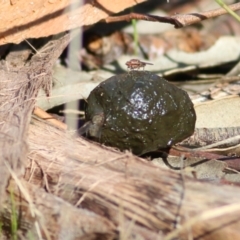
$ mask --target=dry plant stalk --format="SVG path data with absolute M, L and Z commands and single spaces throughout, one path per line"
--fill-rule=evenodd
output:
M 122 153 L 109 148 L 88 142 L 82 139 L 74 139 L 69 135 L 49 125 L 34 120 L 34 125 L 30 126 L 29 139 L 30 152 L 28 157 L 29 161 L 25 177 L 26 180 L 39 186 L 43 187 L 43 178 L 41 172 L 45 175 L 44 186 L 52 193 L 69 202 L 76 207 L 86 208 L 111 221 L 117 226 L 125 227 L 133 222 L 128 240 L 132 239 L 134 234 L 137 234 L 145 239 L 156 239 L 160 230 L 163 235 L 172 231 L 176 228 L 182 229 L 176 233 L 184 238 L 190 234 L 193 238 L 210 239 L 237 239 L 240 235 L 240 223 L 239 216 L 240 210 L 224 212 L 224 216 L 207 217 L 201 214 L 219 208 L 238 203 L 240 195 L 237 187 L 219 186 L 208 183 L 202 183 L 186 177 L 182 179 L 181 174 L 155 167 L 150 163 L 129 153 Z M 194 219 L 189 228 L 185 227 L 185 223 Z M 124 221 L 124 225 L 119 219 L 120 212 Z M 146 237 L 151 232 L 150 238 Z
M 47 113 L 47 112 L 40 108 L 36 106 L 34 109 L 34 110 L 33 114 L 42 119 L 43 120 L 45 120 L 54 125 L 57 127 L 58 127 L 65 130 L 67 129 L 67 125 L 64 123 L 56 119 L 51 115 Z

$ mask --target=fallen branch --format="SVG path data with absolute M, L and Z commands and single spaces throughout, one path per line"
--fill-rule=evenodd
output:
M 129 153 L 122 153 L 106 147 L 90 143 L 82 139 L 74 139 L 69 135 L 49 125 L 34 120 L 29 133 L 29 143 L 30 149 L 28 165 L 24 179 L 42 187 L 43 179 L 41 172 L 45 174 L 44 186 L 48 186 L 48 191 L 57 195 L 77 207 L 88 209 L 113 222 L 116 226 L 126 230 L 127 226 L 131 226 L 128 239 L 132 239 L 135 233 L 146 239 L 155 239 L 159 232 L 163 234 L 169 233 L 178 227 L 177 236 L 186 236 L 190 234 L 195 239 L 201 236 L 205 239 L 219 239 L 220 234 L 225 240 L 229 236 L 234 236 L 236 240 L 240 235 L 239 207 L 235 212 L 231 211 L 207 218 L 208 211 L 210 216 L 213 209 L 221 211 L 223 206 L 231 206 L 239 202 L 240 194 L 236 188 L 223 185 L 219 186 L 185 177 L 181 174 L 154 166 L 150 163 Z M 151 232 L 150 238 L 145 237 Z M 190 220 L 191 224 L 187 224 Z

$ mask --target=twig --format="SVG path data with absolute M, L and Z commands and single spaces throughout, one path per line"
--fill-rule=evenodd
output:
M 168 23 L 174 25 L 176 29 L 177 28 L 181 28 L 192 24 L 200 22 L 204 20 L 219 16 L 228 13 L 225 9 L 221 8 L 220 8 L 200 13 L 178 14 L 174 15 L 175 16 L 167 17 L 159 16 L 146 14 L 132 13 L 127 14 L 127 15 L 107 17 L 105 20 L 107 23 L 123 21 L 129 21 L 133 19 L 149 21 L 156 22 Z M 240 9 L 240 3 L 235 4 L 230 5 L 227 7 L 233 11 L 236 11 Z
M 237 20 L 240 22 L 240 17 L 237 15 L 239 14 L 237 14 L 228 7 L 223 1 L 219 0 L 214 0 L 223 8 L 231 15 Z
M 240 159 L 239 157 L 231 156 L 227 156 L 215 153 L 200 151 L 195 151 L 195 152 L 190 149 L 185 148 L 177 146 L 178 147 L 173 146 L 169 151 L 169 154 L 175 156 L 182 156 L 183 153 L 186 158 L 200 158 L 199 162 L 193 165 L 199 164 L 204 162 L 209 161 L 213 159 L 216 160 L 221 161 L 227 164 L 227 168 L 229 168 L 233 169 L 237 171 L 240 171 L 240 166 L 239 161 L 240 163 Z M 178 167 L 174 167 L 174 169 L 171 165 L 170 168 L 176 170 L 180 170 L 180 168 Z
M 188 158 L 192 157 L 197 158 L 203 158 L 208 160 L 213 159 L 221 160 L 219 159 L 226 157 L 225 155 L 222 155 L 214 153 L 201 151 L 193 151 L 192 149 L 183 147 L 181 146 L 172 146 L 171 150 L 170 148 L 169 150 L 169 154 L 175 156 L 179 156 L 179 157 L 183 154 Z
M 35 107 L 34 111 L 33 113 L 40 118 L 44 120 L 46 120 L 55 126 L 59 127 L 60 128 L 65 130 L 67 129 L 67 125 L 62 122 L 61 122 L 40 108 L 39 107 Z

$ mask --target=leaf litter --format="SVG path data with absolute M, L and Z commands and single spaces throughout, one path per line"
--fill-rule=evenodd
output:
M 182 51 L 187 47 L 174 49 L 174 44 L 171 46 L 159 51 L 157 55 L 151 55 L 147 56 L 154 65 L 148 69 L 175 82 L 179 80 L 178 84 L 185 88 L 186 80 L 201 79 L 200 75 L 205 74 L 208 81 L 204 91 L 199 91 L 199 87 L 196 83 L 194 89 L 193 84 L 188 91 L 190 96 L 195 103 L 195 107 L 197 114 L 197 123 L 194 137 L 194 143 L 191 145 L 191 139 L 185 140 L 184 147 L 179 144 L 173 147 L 169 152 L 168 158 L 153 158 L 152 163 L 167 169 L 171 168 L 195 179 L 203 179 L 223 184 L 231 182 L 239 183 L 238 134 L 239 130 L 238 119 L 238 93 L 239 95 L 238 81 L 215 83 L 211 75 L 217 74 L 217 79 L 223 80 L 225 73 L 230 71 L 239 59 L 239 38 L 234 36 L 215 38 L 212 46 L 209 46 L 203 50 L 199 48 L 186 52 Z M 125 62 L 133 57 L 127 52 L 119 57 L 117 57 L 113 63 L 103 61 L 100 65 L 94 64 L 93 68 L 87 69 L 80 72 L 72 71 L 66 82 L 66 74 L 69 68 L 55 65 L 55 75 L 53 76 L 52 95 L 46 98 L 42 92 L 38 97 L 37 105 L 46 110 L 67 102 L 79 99 L 86 99 L 90 92 L 101 82 L 114 74 L 126 71 Z M 45 151 L 45 140 L 43 135 L 43 139 L 36 139 L 38 141 L 42 141 L 40 145 L 34 143 L 35 139 L 31 142 L 31 153 L 30 158 L 32 163 L 37 155 L 36 149 L 41 151 L 41 157 L 52 161 L 52 164 L 57 170 L 55 157 L 63 157 L 63 146 L 56 148 L 53 152 L 49 147 L 49 152 Z M 85 193 L 83 198 L 78 198 L 83 202 L 92 198 L 94 191 L 99 191 L 102 186 L 85 175 L 80 177 L 80 183 L 85 183 Z M 151 229 L 157 226 L 153 224 L 160 224 L 156 218 L 148 217 L 154 222 L 147 222 L 139 215 L 136 219 Z M 98 175 L 94 176 L 94 172 L 88 171 L 96 181 L 97 176 L 104 178 L 103 184 L 110 185 L 114 189 L 116 186 L 109 184 L 103 176 L 103 173 L 109 174 L 104 167 Z M 47 181 L 51 182 L 51 176 L 53 176 L 54 169 L 46 162 Z M 81 159 L 81 154 L 73 149 L 69 153 L 73 159 L 71 160 Z M 61 170 L 58 175 L 69 182 L 69 172 L 61 175 Z M 90 143 L 82 141 L 82 144 L 89 149 L 93 148 L 97 151 Z M 48 188 L 67 198 L 63 193 L 60 188 L 52 189 Z M 56 136 L 63 136 L 62 133 L 56 131 L 54 144 L 59 143 Z M 126 153 L 124 160 L 133 159 L 130 153 Z M 102 154 L 104 150 L 116 152 L 115 150 L 102 147 Z M 42 124 L 34 121 L 31 127 L 37 126 Z M 94 162 L 98 161 L 98 157 L 96 156 L 90 160 Z M 51 126 L 45 127 L 49 132 L 53 131 Z M 142 38 L 146 41 L 154 42 L 155 36 L 150 40 Z M 16 64 L 10 55 L 8 61 Z M 67 190 L 67 183 L 63 181 L 61 183 Z M 49 136 L 49 146 L 54 143 Z M 111 196 L 111 202 L 116 201 L 115 196 Z M 68 186 L 73 187 L 71 178 Z M 129 182 L 124 183 L 124 188 L 127 188 Z M 38 136 L 40 136 L 42 128 L 39 128 Z M 111 161 L 115 161 L 119 157 L 113 157 Z M 220 69 L 226 67 L 224 74 Z M 136 189 L 132 189 L 133 193 L 137 195 Z M 222 96 L 234 95 L 237 95 L 224 98 Z M 85 180 L 90 181 L 90 185 L 86 184 Z M 143 205 L 147 210 L 147 206 L 144 201 Z M 143 60 L 143 54 L 138 57 Z M 174 34 L 167 36 L 174 38 Z M 163 225 L 169 230 L 171 227 Z M 127 173 L 125 173 L 125 181 L 127 178 Z M 141 163 L 141 158 L 136 161 Z M 205 102 L 198 105 L 197 102 Z M 81 187 L 77 191 L 82 192 Z M 196 142 L 202 143 L 197 146 Z M 85 152 L 86 161 L 87 157 L 87 152 Z M 129 165 L 126 160 L 125 166 Z M 127 195 L 131 193 L 126 190 Z M 47 155 L 54 152 L 54 155 Z M 81 174 L 81 167 L 78 172 Z M 109 165 L 110 170 L 113 166 Z M 142 185 L 141 190 L 145 189 Z M 132 168 L 128 171 L 134 171 Z M 96 70 L 96 66 L 100 68 Z M 230 88 L 234 85 L 234 89 Z M 86 162 L 82 162 L 83 166 Z M 149 196 L 149 200 L 151 196 L 149 192 Z M 80 56 L 80 61 L 83 61 Z M 107 164 L 103 162 L 102 165 Z

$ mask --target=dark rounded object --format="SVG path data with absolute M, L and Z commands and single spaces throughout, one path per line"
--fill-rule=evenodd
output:
M 194 131 L 196 116 L 191 100 L 186 92 L 171 84 L 164 79 L 150 72 L 144 71 L 132 71 L 130 72 L 114 76 L 99 84 L 89 95 L 85 112 L 86 116 L 86 120 L 90 123 L 87 135 L 106 145 L 116 147 L 122 150 L 130 150 L 135 154 L 139 155 L 159 149 L 167 148 L 176 143 L 190 136 Z

